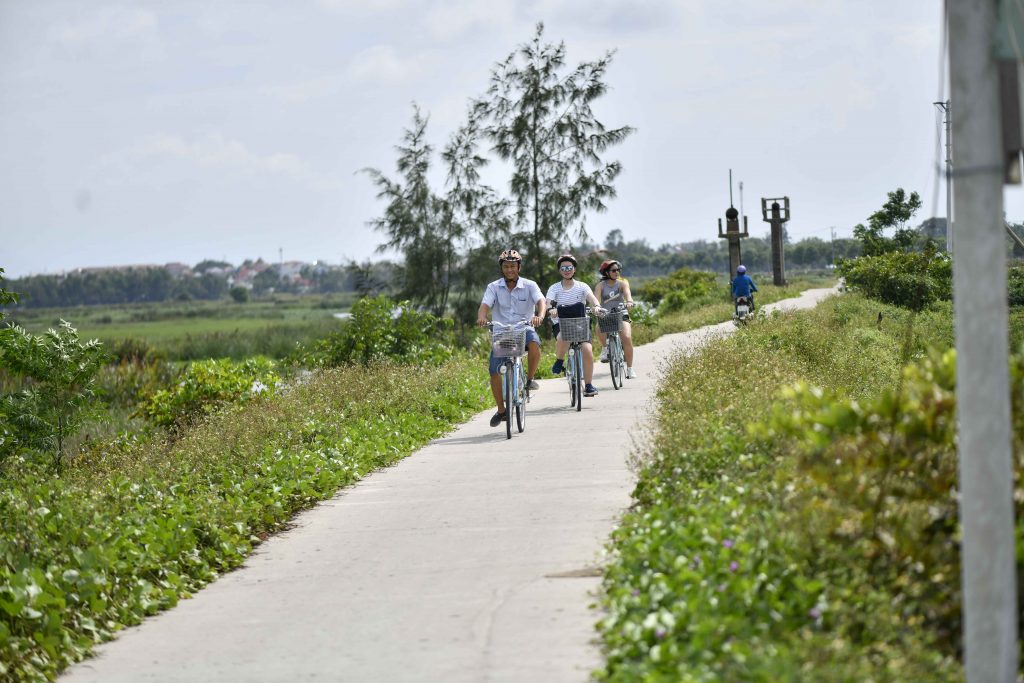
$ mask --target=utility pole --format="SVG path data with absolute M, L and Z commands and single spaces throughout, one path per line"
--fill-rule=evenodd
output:
M 730 264 L 730 271 L 729 275 L 730 281 L 736 276 L 736 271 L 741 262 L 741 250 L 740 239 L 749 237 L 747 226 L 747 217 L 741 215 L 732 205 L 732 173 L 730 168 L 729 174 L 730 188 L 730 206 L 726 211 L 726 228 L 723 233 L 721 217 L 718 221 L 718 229 L 719 237 L 728 240 Z M 742 219 L 742 231 L 740 227 Z
M 944 112 L 945 142 L 946 157 L 945 162 L 946 190 L 946 251 L 951 254 L 953 250 L 952 207 L 952 163 L 951 118 L 950 100 L 948 99 L 944 102 L 933 102 L 934 105 Z
M 773 285 L 782 286 L 786 285 L 784 261 L 784 242 L 783 238 L 784 224 L 790 220 L 790 204 L 788 196 L 775 199 L 763 198 L 761 199 L 763 221 L 771 224 L 771 246 L 773 273 Z M 780 199 L 784 202 L 782 208 L 779 203 Z M 769 213 L 769 201 L 770 203 L 770 216 Z
M 1000 109 L 999 72 L 993 48 L 997 19 L 997 0 L 947 0 L 951 98 L 959 104 L 953 131 L 958 169 L 954 190 L 957 219 L 956 255 L 953 264 L 957 365 L 956 392 L 958 423 L 958 452 L 962 541 L 962 582 L 966 682 L 1015 682 L 1018 662 L 1016 576 L 1008 355 L 1008 315 L 1005 240 L 1003 232 L 1003 199 L 1004 155 Z

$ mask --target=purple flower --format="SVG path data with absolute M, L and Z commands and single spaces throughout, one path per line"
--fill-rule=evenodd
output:
M 816 620 L 820 619 L 822 615 L 822 611 L 817 607 L 813 607 L 809 612 L 809 616 Z
M 656 638 L 661 639 L 665 638 L 667 631 L 663 628 L 660 627 L 655 630 L 655 634 Z
M 731 572 L 735 572 L 737 571 L 739 566 L 737 562 L 736 561 L 732 561 L 729 566 L 729 568 Z
M 732 548 L 734 544 L 734 543 L 732 539 L 726 539 L 722 541 L 722 546 L 727 549 Z
M 638 589 L 634 589 L 631 593 L 632 596 L 634 597 L 638 597 L 640 594 L 640 590 Z

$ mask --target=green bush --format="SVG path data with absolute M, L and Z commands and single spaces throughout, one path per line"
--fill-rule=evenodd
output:
M 701 297 L 714 291 L 716 287 L 715 278 L 713 273 L 682 268 L 668 275 L 654 279 L 637 288 L 635 297 L 650 305 L 658 308 L 660 313 L 676 311 L 680 309 L 685 302 Z
M 660 389 L 656 432 L 636 461 L 640 468 L 633 504 L 614 534 L 603 586 L 604 617 L 599 624 L 607 661 L 597 678 L 618 681 L 958 680 L 962 674 L 947 625 L 939 624 L 959 577 L 939 565 L 954 536 L 942 516 L 956 502 L 933 471 L 948 472 L 948 463 L 927 462 L 938 453 L 933 445 L 922 444 L 911 462 L 904 462 L 911 447 L 884 454 L 886 440 L 903 438 L 898 431 L 886 433 L 893 395 L 901 395 L 900 414 L 920 410 L 906 425 L 908 436 L 931 419 L 945 420 L 950 408 L 946 391 L 927 391 L 949 371 L 945 364 L 902 371 L 905 357 L 920 355 L 930 339 L 951 339 L 952 320 L 935 312 L 920 316 L 886 306 L 882 323 L 877 322 L 878 305 L 853 295 L 831 299 L 809 313 L 773 315 L 694 355 L 674 360 Z M 877 509 L 878 491 L 885 490 L 892 513 L 887 531 L 901 551 L 910 538 L 925 544 L 910 559 L 864 529 L 865 514 L 886 519 Z M 817 425 L 817 395 L 822 407 L 860 406 L 865 422 L 847 436 Z M 812 476 L 812 462 L 825 467 L 838 452 L 849 464 L 834 493 L 824 469 Z M 817 458 L 797 437 L 823 429 L 832 450 Z M 927 492 L 945 496 L 933 528 L 916 525 L 935 509 L 912 497 Z M 801 379 L 822 389 L 780 396 L 780 391 Z M 887 459 L 901 471 L 890 479 L 879 466 Z M 857 447 L 876 449 L 858 459 Z
M 845 278 L 847 286 L 853 291 L 861 292 L 866 296 L 889 304 L 919 311 L 936 301 L 952 299 L 952 269 L 951 260 L 947 255 L 932 251 L 916 252 L 891 251 L 873 256 L 864 256 L 840 262 L 837 269 L 839 275 Z
M 4 397 L 0 411 L 0 461 L 13 454 L 30 450 L 50 453 L 54 468 L 62 467 L 66 441 L 76 433 L 86 417 L 94 412 L 93 398 L 95 394 L 96 375 L 108 357 L 97 340 L 80 343 L 77 331 L 67 321 L 61 321 L 60 328 L 48 330 L 44 335 L 33 335 L 19 327 L 10 328 L 0 340 L 0 357 L 6 370 L 18 379 L 22 390 Z
M 194 421 L 201 416 L 210 414 L 228 405 L 246 401 L 258 396 L 274 394 L 279 381 L 273 361 L 262 357 L 254 357 L 241 362 L 224 359 L 193 362 L 186 367 L 170 388 L 160 389 L 149 396 L 140 407 L 139 413 L 157 425 L 178 428 Z
M 350 318 L 338 332 L 317 343 L 307 359 L 311 364 L 331 367 L 356 363 L 365 365 L 385 360 L 408 360 L 420 362 L 440 363 L 451 357 L 451 348 L 444 338 L 451 326 L 451 320 L 438 318 L 427 312 L 416 311 L 408 302 L 396 303 L 387 296 L 382 295 L 374 298 L 366 297 L 353 304 Z
M 1010 306 L 1024 306 L 1024 266 L 1015 266 L 1008 269 L 1008 294 Z
M 229 294 L 233 301 L 237 303 L 245 303 L 249 301 L 250 296 L 247 288 L 240 286 L 236 286 L 229 289 Z

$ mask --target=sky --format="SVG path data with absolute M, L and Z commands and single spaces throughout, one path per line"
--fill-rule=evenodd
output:
M 9 278 L 93 266 L 253 259 L 339 262 L 375 258 L 383 236 L 366 225 L 385 208 L 364 168 L 376 168 L 393 177 L 397 145 L 416 104 L 429 116 L 428 138 L 438 151 L 464 120 L 469 99 L 485 93 L 492 67 L 532 36 L 538 21 L 550 41 L 564 41 L 571 66 L 616 50 L 607 78 L 608 94 L 594 102 L 595 115 L 608 127 L 633 126 L 637 132 L 604 154 L 625 167 L 606 212 L 588 217 L 588 233 L 600 243 L 612 228 L 653 245 L 717 238 L 717 220 L 730 205 L 729 170 L 733 176 L 733 204 L 748 214 L 752 236 L 769 231 L 760 214 L 761 197 L 791 198 L 791 238 L 847 236 L 898 187 L 921 193 L 924 204 L 916 219 L 945 215 L 944 184 L 938 181 L 940 115 L 932 102 L 948 97 L 941 57 L 941 1 L 909 0 L 543 0 L 176 0 L 0 0 L 0 266 Z M 1024 219 L 1024 191 L 1009 187 L 1005 194 L 1009 219 Z M 507 195 L 507 175 L 496 165 L 485 178 Z

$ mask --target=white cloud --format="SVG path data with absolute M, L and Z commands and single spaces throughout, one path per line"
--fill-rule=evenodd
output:
M 389 45 L 376 45 L 356 54 L 351 60 L 345 73 L 352 81 L 393 84 L 413 78 L 420 73 L 420 59 L 403 59 L 398 56 L 393 47 Z
M 263 94 L 292 103 L 299 103 L 330 96 L 336 94 L 341 88 L 343 84 L 343 79 L 336 75 L 324 75 L 301 80 L 262 87 Z
M 144 170 L 145 165 L 151 162 L 170 159 L 186 161 L 200 167 L 231 169 L 245 174 L 258 175 L 283 176 L 317 191 L 332 191 L 342 186 L 340 182 L 315 171 L 305 162 L 294 154 L 279 153 L 260 155 L 250 150 L 240 141 L 226 138 L 220 134 L 211 134 L 197 140 L 189 141 L 175 135 L 161 134 L 144 138 L 129 148 L 104 158 L 100 163 L 100 168 L 117 169 L 133 176 Z
M 449 0 L 435 3 L 428 11 L 425 20 L 427 26 L 433 36 L 442 40 L 450 40 L 476 28 L 504 26 L 513 23 L 515 16 L 515 3 L 511 0 Z
M 541 0 L 530 3 L 528 14 L 541 18 L 548 17 L 568 24 L 593 26 L 617 32 L 633 30 L 654 29 L 676 24 L 679 14 L 676 4 L 659 0 Z
M 158 27 L 158 20 L 155 12 L 143 9 L 107 6 L 101 8 L 89 16 L 76 21 L 66 21 L 58 24 L 50 29 L 49 35 L 52 40 L 67 45 L 79 45 L 101 40 L 106 41 L 111 40 L 122 41 L 147 40 L 155 37 Z

